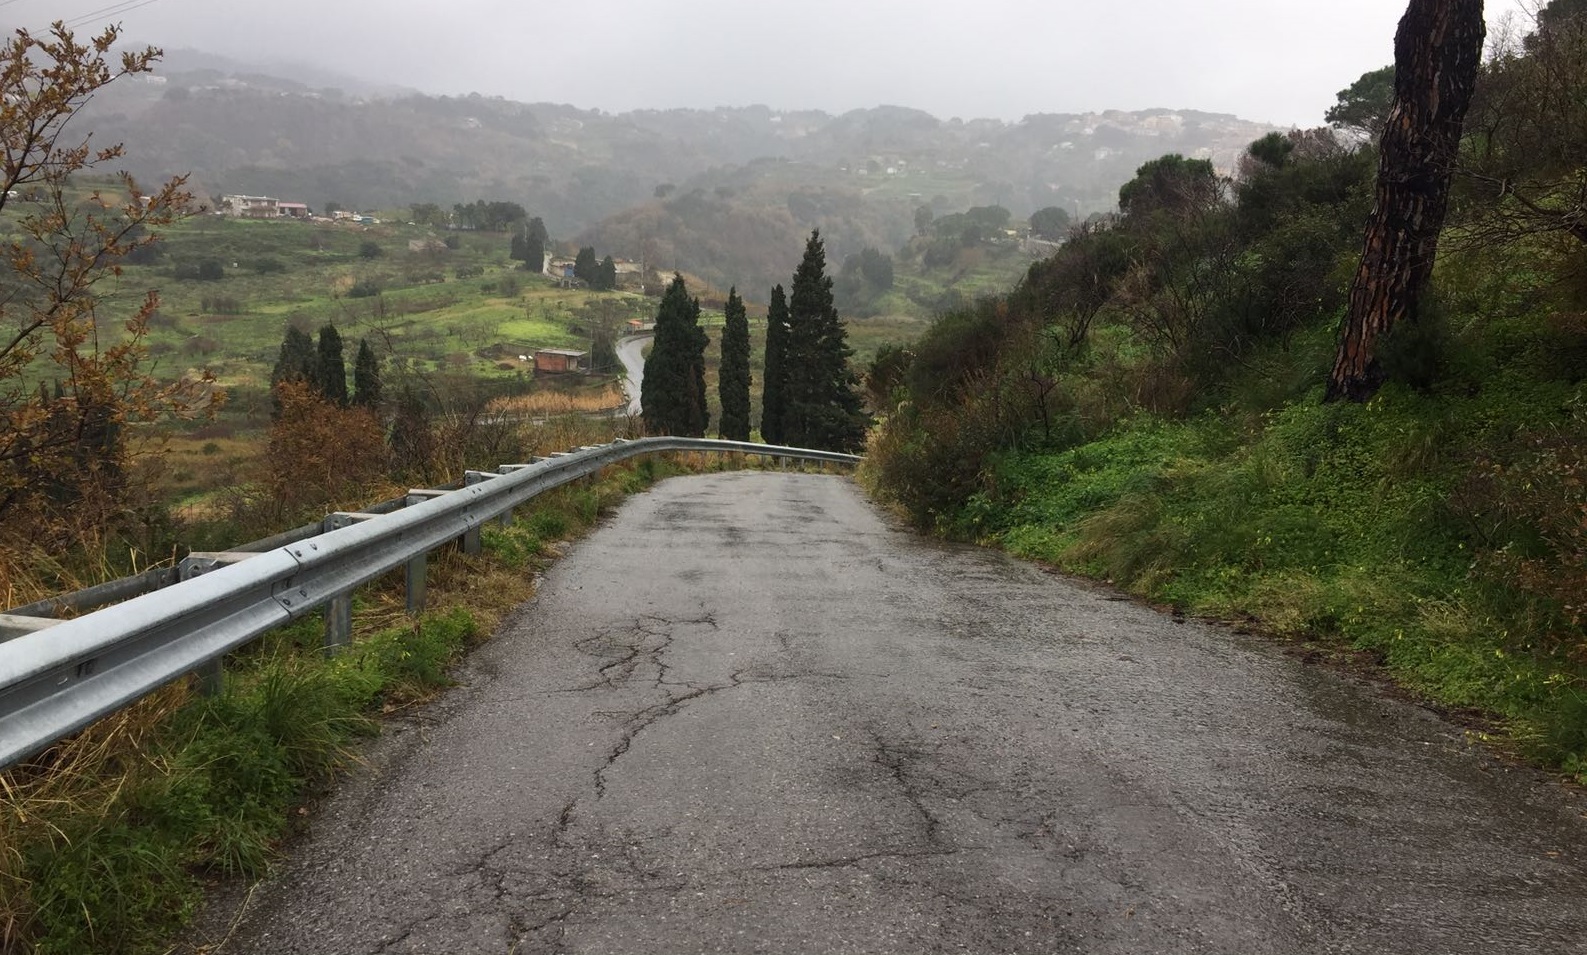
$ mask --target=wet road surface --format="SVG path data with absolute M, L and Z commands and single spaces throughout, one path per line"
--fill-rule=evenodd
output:
M 224 953 L 1040 953 L 1580 953 L 1587 949 L 1587 805 L 1540 775 L 1494 760 L 1437 717 L 1245 637 L 1173 619 L 990 552 L 926 542 L 889 524 L 843 477 L 747 472 L 669 480 L 628 505 L 554 567 L 538 597 L 460 670 L 461 688 L 377 742 L 368 768 L 347 781 L 244 911 L 211 912 L 214 937 L 233 932 Z

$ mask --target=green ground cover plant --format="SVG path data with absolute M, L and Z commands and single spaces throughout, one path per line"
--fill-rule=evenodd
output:
M 400 584 L 371 585 L 355 599 L 355 639 L 346 651 L 328 658 L 321 649 L 322 625 L 316 614 L 273 632 L 230 655 L 223 692 L 206 698 L 184 683 L 170 687 L 0 776 L 0 933 L 8 952 L 161 952 L 172 934 L 201 904 L 206 883 L 223 877 L 259 878 L 297 819 L 338 774 L 356 763 L 358 740 L 379 732 L 380 718 L 429 699 L 449 684 L 448 669 L 466 649 L 487 638 L 503 614 L 532 595 L 533 576 L 620 500 L 664 477 L 698 469 L 741 466 L 742 462 L 683 456 L 626 462 L 585 481 L 539 497 L 508 525 L 484 528 L 479 558 L 443 550 L 433 560 L 429 610 L 415 620 L 402 614 Z
M 1346 148 L 1326 129 L 1258 140 L 1234 180 L 1219 180 L 1209 165 L 1172 156 L 1147 164 L 1121 194 L 1120 216 L 1080 230 L 1006 294 L 945 311 L 919 340 L 873 362 L 867 386 L 886 411 L 861 476 L 922 529 L 997 545 L 1183 611 L 1228 620 L 1358 662 L 1367 660 L 1424 700 L 1462 715 L 1495 744 L 1578 778 L 1587 778 L 1587 464 L 1587 329 L 1578 240 L 1547 230 L 1495 234 L 1493 196 L 1459 190 L 1435 278 L 1415 319 L 1392 330 L 1380 356 L 1388 383 L 1365 403 L 1322 401 L 1348 282 L 1357 259 L 1376 157 L 1372 147 Z

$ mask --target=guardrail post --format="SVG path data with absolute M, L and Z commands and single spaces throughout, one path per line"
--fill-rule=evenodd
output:
M 497 472 L 506 475 L 530 467 L 533 463 L 543 459 L 533 456 L 529 456 L 526 463 L 505 464 L 498 466 Z M 500 523 L 503 528 L 510 527 L 515 518 L 515 508 L 507 508 L 500 517 Z
M 197 680 L 199 694 L 208 697 L 218 696 L 224 690 L 224 657 L 216 657 L 201 665 L 194 673 Z M 177 577 L 180 582 L 195 578 L 215 566 L 214 561 L 191 555 L 178 563 Z
M 427 572 L 428 554 L 424 553 L 411 558 L 405 566 L 406 611 L 409 616 L 417 616 L 424 609 L 427 593 Z
M 472 486 L 504 475 L 499 472 L 491 472 L 472 470 L 465 470 L 464 486 Z M 463 537 L 463 553 L 476 555 L 482 552 L 479 529 L 475 528 Z M 505 511 L 496 519 L 500 526 L 505 527 L 511 522 L 511 516 L 510 511 Z
M 324 623 L 323 644 L 325 656 L 335 656 L 351 643 L 352 613 L 352 591 L 334 595 L 325 605 L 323 617 Z M 352 525 L 375 516 L 370 514 L 353 512 L 338 512 L 325 517 L 322 524 L 323 532 L 328 532 Z
M 326 605 L 324 613 L 325 628 L 324 635 L 324 647 L 326 656 L 334 656 L 350 644 L 351 638 L 352 596 L 351 592 L 335 595 Z

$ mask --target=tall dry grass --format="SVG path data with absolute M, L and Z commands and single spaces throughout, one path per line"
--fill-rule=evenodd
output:
M 623 408 L 628 402 L 620 385 L 612 382 L 599 390 L 573 392 L 543 391 L 494 399 L 487 408 L 489 413 L 499 415 L 517 415 L 535 418 L 542 418 L 565 415 L 606 413 Z

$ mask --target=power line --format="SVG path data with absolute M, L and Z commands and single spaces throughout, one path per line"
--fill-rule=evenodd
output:
M 105 19 L 135 10 L 159 1 L 157 0 L 120 0 L 122 1 L 75 17 L 66 22 L 67 28 L 77 28 L 88 24 L 100 19 Z

